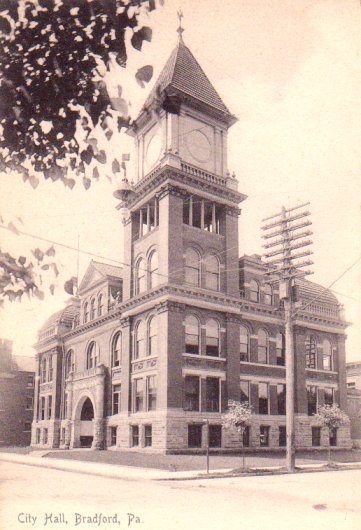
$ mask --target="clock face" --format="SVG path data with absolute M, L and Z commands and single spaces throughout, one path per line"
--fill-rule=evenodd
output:
M 210 142 L 208 138 L 202 131 L 198 130 L 193 130 L 188 133 L 186 137 L 186 144 L 189 152 L 193 158 L 199 162 L 205 162 L 209 161 L 211 154 L 211 146 Z
M 151 167 L 156 164 L 156 163 L 159 159 L 161 154 L 162 144 L 162 139 L 160 134 L 156 133 L 151 138 L 148 144 L 146 154 L 146 160 L 149 168 L 150 167 Z

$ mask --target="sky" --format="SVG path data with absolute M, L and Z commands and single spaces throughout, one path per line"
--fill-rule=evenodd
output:
M 346 318 L 351 324 L 348 328 L 347 361 L 361 360 L 361 261 L 345 272 L 361 256 L 361 186 L 360 169 L 361 151 L 360 45 L 361 9 L 359 0 L 186 0 L 166 0 L 164 6 L 144 17 L 144 23 L 153 27 L 153 42 L 144 44 L 141 52 L 129 48 L 128 67 L 120 73 L 113 71 L 108 75 L 108 84 L 116 96 L 120 84 L 123 98 L 130 102 L 130 114 L 135 117 L 161 69 L 177 43 L 178 9 L 183 11 L 184 40 L 231 111 L 239 119 L 229 132 L 229 170 L 235 173 L 239 181 L 239 190 L 249 196 L 242 206 L 240 221 L 240 255 L 262 253 L 261 219 L 288 207 L 309 201 L 313 228 L 313 280 L 327 287 L 344 273 L 332 288 L 346 312 Z M 0 175 L 1 212 L 7 222 L 20 215 L 25 225 L 19 227 L 26 232 L 76 248 L 79 240 L 79 274 L 83 275 L 91 259 L 87 252 L 102 256 L 104 261 L 116 264 L 123 260 L 123 236 L 120 214 L 115 208 L 117 202 L 112 196 L 116 183 L 110 168 L 104 165 L 100 179 L 86 192 L 80 183 L 71 191 L 59 183 L 42 182 L 35 191 L 16 175 Z M 0 336 L 14 341 L 14 354 L 33 355 L 37 330 L 52 313 L 62 308 L 69 297 L 63 290 L 64 281 L 77 274 L 77 252 L 54 245 L 60 273 L 54 295 L 47 294 L 44 301 L 35 300 L 7 303 L 0 316 Z M 51 244 L 0 230 L 2 247 L 22 255 L 38 246 L 45 251 Z M 120 156 L 130 152 L 128 174 L 131 179 L 134 156 L 132 138 L 116 134 L 106 148 Z M 133 77 L 137 69 L 146 64 L 154 65 L 154 79 L 142 90 Z

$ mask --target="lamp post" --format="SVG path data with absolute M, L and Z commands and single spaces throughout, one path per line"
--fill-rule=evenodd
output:
M 206 470 L 208 475 L 209 473 L 209 421 L 208 419 L 204 419 L 204 422 L 206 426 L 207 430 L 207 435 L 206 452 Z

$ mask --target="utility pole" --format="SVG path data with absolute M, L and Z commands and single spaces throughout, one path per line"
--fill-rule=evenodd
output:
M 306 203 L 299 206 L 287 209 L 283 207 L 281 212 L 264 219 L 262 229 L 264 233 L 263 238 L 267 242 L 263 245 L 266 250 L 265 256 L 267 268 L 265 275 L 267 283 L 277 283 L 279 287 L 279 295 L 284 307 L 285 329 L 285 356 L 286 378 L 286 432 L 287 436 L 286 451 L 286 463 L 288 471 L 292 472 L 295 468 L 295 433 L 294 418 L 295 386 L 295 368 L 293 330 L 294 311 L 296 299 L 296 278 L 303 278 L 313 272 L 302 268 L 314 264 L 310 259 L 302 259 L 311 255 L 312 251 L 304 248 L 313 243 L 309 238 L 313 232 L 306 228 L 312 224 L 308 218 L 310 211 L 303 209 L 310 204 Z

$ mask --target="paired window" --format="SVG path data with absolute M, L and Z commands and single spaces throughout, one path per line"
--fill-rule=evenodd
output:
M 240 361 L 249 361 L 249 334 L 248 329 L 244 326 L 240 326 Z
M 148 204 L 144 206 L 137 212 L 139 223 L 139 238 L 147 234 L 155 229 L 159 224 L 159 213 L 158 200 L 154 197 Z
M 112 354 L 112 367 L 119 367 L 121 364 L 121 360 L 122 338 L 121 333 L 119 330 L 114 336 L 112 342 L 111 352 Z
M 185 353 L 194 354 L 201 354 L 200 339 L 200 326 L 199 321 L 194 315 L 188 315 L 185 319 Z M 205 354 L 209 356 L 213 356 L 220 357 L 220 330 L 218 322 L 213 319 L 207 319 L 205 327 Z
M 213 233 L 220 233 L 220 223 L 221 207 L 216 203 L 194 196 L 188 196 L 183 201 L 183 223 L 194 227 L 203 229 Z
M 311 368 L 315 369 L 316 367 L 316 361 L 317 351 L 315 338 L 312 336 L 308 336 L 306 340 L 306 368 Z
M 121 385 L 119 384 L 117 385 L 113 385 L 112 390 L 112 414 L 114 415 L 120 413 L 121 408 Z
M 144 379 L 140 378 L 133 380 L 133 393 L 134 397 L 133 404 L 133 408 L 134 412 L 149 411 L 156 410 L 157 400 L 157 379 L 155 375 L 149 376 Z
M 70 374 L 74 372 L 75 370 L 75 363 L 74 352 L 73 350 L 69 350 L 67 353 L 66 357 L 65 370 L 65 377 L 68 378 Z
M 97 366 L 98 362 L 97 346 L 94 340 L 89 345 L 87 351 L 86 364 L 86 368 L 89 369 L 95 368 Z
M 323 369 L 326 370 L 331 371 L 333 368 L 332 350 L 332 346 L 329 340 L 325 339 L 323 342 Z
M 259 302 L 260 300 L 260 291 L 258 282 L 254 280 L 251 280 L 249 285 L 250 295 L 250 300 L 254 302 Z
M 148 290 L 153 288 L 157 286 L 159 282 L 158 261 L 158 254 L 156 250 L 153 250 L 150 255 L 147 262 L 144 258 L 140 258 L 137 262 L 135 267 L 134 294 L 137 295 Z
M 184 398 L 183 409 L 189 411 L 201 411 L 200 396 L 200 376 L 190 376 L 184 377 Z M 205 407 L 207 412 L 220 412 L 220 406 L 221 398 L 220 400 L 221 382 L 219 378 L 211 377 L 207 377 L 205 381 L 205 396 L 206 400 Z
M 158 351 L 157 346 L 158 322 L 156 316 L 152 316 L 148 321 L 147 326 L 147 330 L 145 322 L 141 320 L 137 323 L 134 334 L 134 346 L 133 359 L 135 360 L 143 357 L 152 355 L 156 355 Z M 147 338 L 146 335 L 146 330 L 147 332 Z
M 268 336 L 265 330 L 261 329 L 258 332 L 258 351 L 257 349 L 258 355 L 258 362 L 266 364 L 268 361 Z

